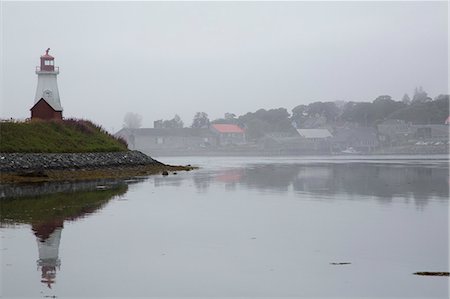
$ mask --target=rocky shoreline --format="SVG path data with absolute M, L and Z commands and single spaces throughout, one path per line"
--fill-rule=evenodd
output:
M 71 153 L 0 153 L 0 172 L 36 171 L 55 170 L 70 169 L 88 169 L 114 167 L 128 167 L 148 165 L 164 165 L 139 151 L 128 151 L 126 152 Z
M 73 181 L 99 179 L 128 178 L 160 173 L 167 174 L 171 171 L 188 171 L 195 168 L 189 165 L 187 166 L 176 166 L 166 165 L 154 159 L 139 151 L 127 151 L 125 152 L 108 152 L 86 153 L 0 153 L 0 183 L 26 183 L 60 181 Z

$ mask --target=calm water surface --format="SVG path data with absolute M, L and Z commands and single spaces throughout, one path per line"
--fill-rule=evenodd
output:
M 120 182 L 99 181 L 80 184 L 53 184 L 15 187 L 1 186 L 1 252 L 2 262 L 1 291 L 3 297 L 223 297 L 390 297 L 449 298 L 449 279 L 445 277 L 422 277 L 411 274 L 418 271 L 449 271 L 449 168 L 446 156 L 433 159 L 394 157 L 367 157 L 332 159 L 316 158 L 184 158 L 160 158 L 167 163 L 200 165 L 202 169 L 167 176 L 155 176 Z M 44 194 L 55 191 L 63 193 Z

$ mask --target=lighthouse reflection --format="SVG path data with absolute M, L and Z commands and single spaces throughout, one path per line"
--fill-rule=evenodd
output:
M 128 189 L 127 185 L 123 183 L 114 183 L 107 186 L 102 186 L 102 190 L 93 190 L 32 196 L 3 198 L 0 202 L 1 212 L 1 225 L 11 225 L 26 224 L 30 225 L 33 232 L 36 237 L 38 254 L 37 268 L 41 273 L 41 282 L 49 288 L 56 282 L 56 276 L 61 266 L 61 260 L 59 254 L 60 243 L 64 226 L 64 223 L 81 219 L 97 212 L 103 208 L 112 199 L 126 193 Z M 91 182 L 89 188 L 97 186 Z
M 59 258 L 59 249 L 61 234 L 63 227 L 63 220 L 57 220 L 57 221 L 41 224 L 32 225 L 32 229 L 37 238 L 39 257 L 37 262 L 38 270 L 41 270 L 41 282 L 45 284 L 50 288 L 55 281 L 56 275 L 56 270 L 60 268 L 61 262 Z

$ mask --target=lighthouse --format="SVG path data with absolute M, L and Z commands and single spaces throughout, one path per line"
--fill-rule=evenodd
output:
M 36 73 L 38 76 L 38 80 L 35 98 L 33 107 L 31 109 L 31 119 L 37 119 L 50 120 L 54 119 L 58 120 L 62 120 L 62 113 L 63 109 L 61 105 L 57 83 L 57 76 L 59 73 L 59 67 L 54 66 L 54 57 L 48 54 L 50 48 L 47 48 L 45 55 L 40 56 L 40 66 L 36 66 Z

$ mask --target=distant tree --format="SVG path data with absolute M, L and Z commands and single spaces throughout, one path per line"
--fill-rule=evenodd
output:
M 183 128 L 184 124 L 180 117 L 177 115 L 175 115 L 173 119 L 169 120 L 158 120 L 154 122 L 154 128 L 166 128 L 164 129 L 173 128 Z
M 398 110 L 406 107 L 407 105 L 402 102 L 392 100 L 392 97 L 388 95 L 381 95 L 383 96 L 378 96 L 373 102 L 372 108 L 375 120 L 375 123 L 380 122 L 388 118 L 390 114 Z
M 203 112 L 197 112 L 194 117 L 193 122 L 191 126 L 193 128 L 205 128 L 209 127 L 210 123 L 210 121 L 207 113 Z
M 327 122 L 331 122 L 335 120 L 339 114 L 339 110 L 335 103 L 333 102 L 315 102 L 308 105 L 308 107 L 307 112 L 310 117 L 313 116 L 320 115 L 318 116 L 323 116 L 326 118 Z
M 174 118 L 168 121 L 166 121 L 166 127 L 171 128 L 183 128 L 184 124 L 179 115 L 175 115 Z
M 219 118 L 212 121 L 211 122 L 211 123 L 216 124 L 236 124 L 238 123 L 238 119 L 237 119 L 235 114 L 233 113 L 227 113 L 229 112 L 225 113 L 223 118 Z
M 449 95 L 438 95 L 435 100 L 429 100 L 427 96 L 426 102 L 417 102 L 402 109 L 397 110 L 388 117 L 394 119 L 401 119 L 414 124 L 443 124 L 448 116 L 449 114 Z
M 154 121 L 153 126 L 155 127 L 153 128 L 157 128 L 159 129 L 163 128 L 163 122 L 165 122 L 161 119 L 159 120 Z
M 296 133 L 295 128 L 294 128 L 290 119 L 290 115 L 285 108 L 280 108 L 276 109 L 269 109 L 271 110 L 260 109 L 255 112 L 249 112 L 244 115 L 238 117 L 238 125 L 246 129 L 246 135 L 249 140 L 256 141 L 260 138 L 267 134 L 276 133 L 288 134 L 288 135 Z
M 304 117 L 308 115 L 307 112 L 308 107 L 307 106 L 302 104 L 297 106 L 292 109 L 292 116 L 293 118 L 300 117 Z
M 416 86 L 414 93 L 412 101 L 412 104 L 418 104 L 427 102 L 429 99 L 427 94 L 423 89 L 421 86 L 418 89 Z
M 124 118 L 123 127 L 126 128 L 134 129 L 139 128 L 142 126 L 142 116 L 136 113 L 129 112 L 125 114 Z
M 236 116 L 234 113 L 230 113 L 228 112 L 224 114 L 224 118 L 228 120 L 233 120 L 237 117 Z
M 356 123 L 362 126 L 373 126 L 382 121 L 389 118 L 391 114 L 408 106 L 402 102 L 398 101 L 394 101 L 391 96 L 387 95 L 381 95 L 376 98 L 372 103 L 362 102 L 350 102 L 345 105 L 341 118 L 346 121 Z
M 247 140 L 252 141 L 256 141 L 264 136 L 271 131 L 270 124 L 261 120 L 256 118 L 254 118 L 247 120 L 245 126 L 246 132 L 246 136 Z
M 405 93 L 403 97 L 402 96 L 402 101 L 405 105 L 409 105 L 411 102 L 411 100 L 409 96 L 407 96 L 409 95 Z
M 441 102 L 447 102 L 447 103 L 449 102 L 449 98 L 450 96 L 447 94 L 442 94 L 438 95 L 436 98 L 435 96 L 435 101 L 439 102 L 443 101 Z
M 276 109 L 269 109 L 271 110 L 260 109 L 253 113 L 249 112 L 244 115 L 239 117 L 238 120 L 239 124 L 244 125 L 251 120 L 256 119 L 264 122 L 268 124 L 269 131 L 274 132 L 285 132 L 291 130 L 292 128 L 291 122 L 289 118 L 290 116 L 285 108 L 280 108 Z
M 382 95 L 378 96 L 373 102 L 375 103 L 376 102 L 389 102 L 393 101 L 391 96 L 389 95 Z
M 362 126 L 370 126 L 375 122 L 376 118 L 374 111 L 372 108 L 373 103 L 361 102 L 350 102 L 345 105 L 343 114 L 342 115 L 342 119 L 347 121 L 356 123 Z
M 292 110 L 291 122 L 294 123 L 295 123 L 296 127 L 300 128 L 306 119 L 307 119 L 308 115 L 307 111 L 308 107 L 307 105 L 299 105 L 295 107 Z

